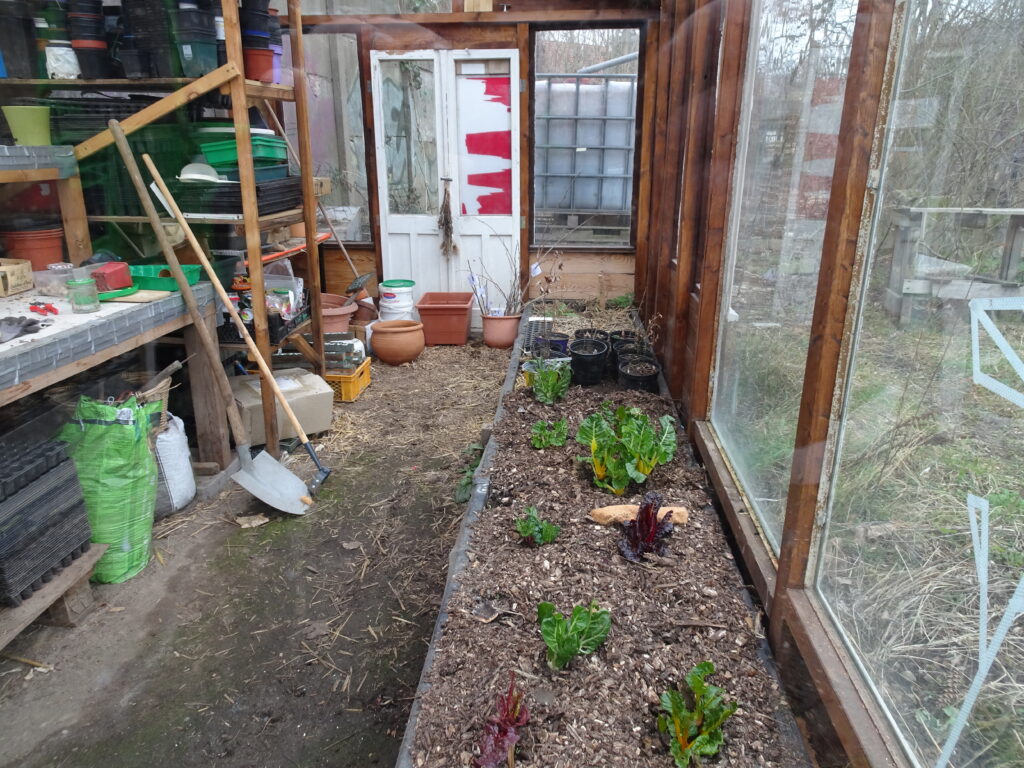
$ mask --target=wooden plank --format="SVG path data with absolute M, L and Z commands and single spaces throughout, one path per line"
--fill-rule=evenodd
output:
M 60 178 L 60 171 L 56 168 L 39 168 L 35 169 L 5 170 L 0 170 L 0 184 L 33 182 L 50 181 L 54 181 Z
M 228 63 L 164 97 L 120 122 L 125 134 L 129 135 L 140 128 L 161 118 L 228 82 L 237 79 L 244 91 L 244 82 L 238 77 L 241 70 L 229 57 Z M 113 136 L 108 129 L 75 146 L 75 156 L 79 161 L 114 143 Z
M 173 78 L 113 79 L 109 78 L 88 80 L 80 79 L 38 79 L 0 78 L 0 89 L 34 89 L 57 90 L 63 89 L 79 91 L 84 89 L 145 91 L 172 88 L 176 89 L 193 82 L 193 78 Z
M 362 113 L 365 139 L 364 145 L 371 232 L 375 254 L 375 265 L 378 281 L 384 279 L 382 248 L 381 215 L 379 197 L 377 193 L 379 182 L 376 162 L 374 112 L 371 82 L 371 62 L 372 28 L 360 28 L 357 37 L 360 90 L 362 101 Z
M 237 147 L 239 180 L 242 199 L 243 233 L 245 237 L 253 314 L 253 338 L 261 356 L 268 361 L 272 352 L 269 336 L 260 235 L 258 207 L 255 189 L 255 174 L 252 154 L 248 104 L 245 80 L 240 76 L 229 80 L 233 123 Z M 244 70 L 238 7 L 233 0 L 222 0 L 228 66 L 234 65 L 236 73 Z M 276 458 L 279 454 L 279 434 L 276 416 L 277 409 L 272 389 L 263 382 L 261 393 L 267 451 Z
M 306 283 L 308 287 L 312 333 L 313 369 L 317 375 L 323 375 L 326 369 L 325 363 L 321 275 L 319 251 L 317 240 L 317 216 L 318 212 L 314 176 L 315 163 L 310 142 L 309 98 L 301 22 L 301 0 L 288 0 L 288 14 L 292 28 L 289 33 L 295 97 L 296 129 L 303 198 L 304 221 L 307 247 L 305 260 L 307 268 Z
M 364 14 L 348 15 L 314 14 L 302 16 L 302 23 L 307 32 L 323 33 L 328 32 L 348 32 L 371 28 L 410 26 L 423 27 L 446 25 L 505 25 L 514 26 L 521 23 L 569 24 L 576 23 L 590 23 L 599 24 L 640 22 L 659 19 L 659 11 L 655 8 L 544 10 L 541 14 L 535 11 L 481 12 L 405 14 Z
M 636 202 L 635 244 L 636 248 L 634 296 L 639 303 L 646 289 L 649 259 L 652 186 L 654 159 L 654 112 L 658 78 L 658 22 L 648 22 L 641 31 L 641 49 L 643 57 L 641 69 L 641 94 L 640 109 L 641 119 L 636 138 L 640 149 Z
M 321 249 L 322 259 L 324 263 L 325 283 L 326 292 L 341 295 L 358 274 L 354 274 L 338 248 L 330 244 L 325 244 Z M 361 273 L 374 272 L 376 268 L 375 263 L 375 252 L 372 246 L 364 248 L 355 248 L 348 245 L 348 252 L 357 270 Z M 377 281 L 374 275 L 367 284 L 366 288 L 372 297 L 377 294 Z
M 708 422 L 692 422 L 690 432 L 699 457 L 704 464 L 727 522 L 736 540 L 744 566 L 763 605 L 769 606 L 775 591 L 776 577 L 776 563 L 742 495 Z
M 520 212 L 521 220 L 519 248 L 520 261 L 519 268 L 520 285 L 528 277 L 530 255 L 528 247 L 532 239 L 530 229 L 533 219 L 533 160 L 535 125 L 533 102 L 534 85 L 532 76 L 534 64 L 534 39 L 528 24 L 519 24 L 516 28 L 519 57 L 519 81 L 526 86 L 519 89 L 520 108 L 519 117 L 521 124 L 518 128 L 520 140 Z
M 653 123 L 653 133 L 648 136 L 647 142 L 653 142 L 652 189 L 656 187 L 660 193 L 664 174 L 663 165 L 667 148 L 668 114 L 667 105 L 669 96 L 670 70 L 672 47 L 669 42 L 674 32 L 674 1 L 666 0 L 662 17 L 657 28 L 656 92 L 651 96 L 655 101 Z M 637 288 L 636 294 L 641 316 L 648 323 L 655 313 L 656 300 L 655 294 L 660 264 L 661 242 L 666 233 L 661 225 L 664 195 L 652 195 L 648 229 L 650 233 L 645 261 L 645 283 Z
M 71 628 L 78 626 L 92 611 L 95 607 L 96 603 L 90 581 L 90 574 L 83 574 L 79 581 L 66 590 L 46 611 L 37 618 L 37 622 L 44 625 Z
M 597 272 L 595 273 L 563 274 L 559 282 L 552 286 L 547 296 L 551 298 L 572 299 L 595 299 L 602 293 L 606 298 L 614 298 L 625 294 L 633 290 L 634 278 L 633 273 L 621 273 L 617 274 Z M 530 287 L 532 296 L 537 296 L 538 281 L 533 280 Z
M 559 257 L 563 266 L 562 275 L 573 274 L 604 272 L 614 274 L 635 274 L 636 259 L 633 253 L 606 253 L 590 251 L 579 251 L 575 250 L 561 250 Z
M 0 610 L 0 649 L 5 647 L 67 591 L 83 578 L 90 575 L 95 565 L 107 549 L 106 544 L 93 544 L 88 551 L 72 562 L 72 564 L 58 573 L 54 578 L 19 606 Z
M 217 373 L 204 353 L 199 335 L 193 324 L 185 328 L 184 337 L 187 354 L 191 357 L 188 368 L 189 372 L 190 393 L 196 424 L 196 440 L 200 462 L 213 462 L 221 469 L 226 468 L 232 460 L 225 403 L 216 377 Z M 216 327 L 212 305 L 206 317 L 207 328 L 212 338 L 216 340 Z
M 699 277 L 699 306 L 693 331 L 694 353 L 687 361 L 694 371 L 689 392 L 688 418 L 695 420 L 707 420 L 710 415 L 711 380 L 715 353 L 725 254 L 725 238 L 735 169 L 747 48 L 750 32 L 751 0 L 727 0 L 721 45 L 722 59 L 718 80 L 716 106 L 711 137 L 707 211 L 703 226 L 702 261 Z
M 76 175 L 56 181 L 55 185 L 59 201 L 65 237 L 70 262 L 77 266 L 91 258 L 93 254 L 81 179 Z
M 465 12 L 491 12 L 494 10 L 493 5 L 493 0 L 464 0 L 464 8 Z
M 833 413 L 833 403 L 841 357 L 848 342 L 848 306 L 859 252 L 858 245 L 879 116 L 893 30 L 895 0 L 860 0 L 853 34 L 850 64 L 839 131 L 835 167 L 843 171 L 833 175 L 805 373 L 780 552 L 779 584 L 786 589 L 804 587 L 817 516 L 818 501 Z
M 267 99 L 281 101 L 295 101 L 297 97 L 297 89 L 287 85 L 264 83 L 252 80 L 245 80 L 245 87 L 246 94 L 249 99 L 261 101 Z
M 847 757 L 854 768 L 894 768 L 907 765 L 902 752 L 885 718 L 861 682 L 854 663 L 829 625 L 829 621 L 808 592 L 802 589 L 786 589 L 779 597 L 777 609 L 772 617 L 772 625 L 788 629 L 796 645 L 795 649 L 773 644 L 773 649 L 783 665 L 783 680 L 789 675 L 803 674 L 803 669 L 789 669 L 785 661 L 787 653 L 797 652 L 810 676 Z
M 23 381 L 0 392 L 0 407 L 6 406 L 25 396 L 80 373 L 99 364 L 158 339 L 191 323 L 190 316 L 186 313 L 124 341 L 63 366 Z
M 499 26 L 461 25 L 456 27 L 436 25 L 434 26 L 393 26 L 374 28 L 372 38 L 373 50 L 433 50 L 503 48 L 517 48 L 517 26 Z

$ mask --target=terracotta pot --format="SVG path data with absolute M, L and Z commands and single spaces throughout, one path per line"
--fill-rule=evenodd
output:
M 483 339 L 486 345 L 493 348 L 505 349 L 512 347 L 518 334 L 521 315 L 510 316 L 482 316 L 483 334 Z
M 373 352 L 381 361 L 391 365 L 398 365 L 415 360 L 422 352 L 425 346 L 425 340 L 422 323 L 406 320 L 379 321 L 372 325 L 371 347 Z
M 333 294 L 321 293 L 323 327 L 325 332 L 336 333 L 347 331 L 351 319 L 358 309 L 358 304 L 354 302 L 344 307 L 346 297 Z

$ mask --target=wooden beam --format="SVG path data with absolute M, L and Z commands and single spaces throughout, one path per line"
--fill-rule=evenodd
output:
M 371 232 L 374 247 L 376 272 L 378 282 L 384 279 L 382 248 L 381 215 L 378 192 L 379 184 L 375 147 L 376 147 L 374 111 L 372 96 L 372 85 L 371 51 L 373 30 L 368 28 L 360 28 L 357 34 L 360 91 L 362 103 L 365 161 Z
M 519 80 L 526 87 L 518 88 L 520 105 L 518 130 L 520 139 L 520 213 L 521 219 L 519 251 L 520 256 L 519 271 L 519 278 L 521 286 L 528 279 L 530 258 L 531 230 L 533 219 L 533 157 L 535 134 L 533 69 L 534 65 L 534 39 L 528 24 L 517 24 L 517 46 L 519 54 Z
M 240 76 L 240 70 L 229 57 L 228 63 L 160 99 L 125 119 L 120 124 L 127 135 L 165 116 L 226 83 L 236 80 L 240 83 L 243 101 L 245 85 Z M 109 130 L 105 130 L 100 133 L 75 146 L 75 156 L 79 161 L 112 144 L 114 140 Z
M 636 250 L 634 296 L 637 303 L 641 302 L 646 286 L 649 261 L 652 185 L 654 165 L 654 112 L 658 78 L 658 22 L 648 22 L 641 31 L 642 75 L 642 100 L 638 106 L 641 119 L 636 136 L 640 148 L 636 205 L 635 244 Z
M 721 45 L 722 57 L 717 89 L 716 107 L 711 137 L 707 211 L 703 226 L 701 265 L 699 276 L 699 299 L 694 336 L 694 357 L 689 362 L 693 372 L 689 395 L 688 418 L 702 422 L 710 417 L 711 379 L 716 345 L 725 254 L 725 238 L 730 206 L 738 143 L 744 77 L 751 18 L 751 0 L 727 0 Z
M 804 588 L 817 515 L 818 500 L 833 414 L 833 403 L 841 357 L 848 342 L 848 308 L 854 273 L 859 260 L 858 239 L 867 196 L 867 186 L 887 70 L 890 64 L 889 50 L 893 29 L 895 0 L 860 0 L 853 33 L 851 56 L 840 127 L 824 237 L 815 305 L 813 314 L 780 552 L 779 589 Z
M 83 190 L 80 176 L 75 175 L 65 179 L 60 179 L 55 182 L 60 208 L 65 238 L 70 262 L 77 266 L 91 258 L 93 254 Z
M 218 373 L 204 353 L 200 336 L 193 323 L 185 328 L 184 339 L 187 353 L 191 358 L 189 369 L 190 398 L 193 406 L 196 425 L 196 439 L 199 461 L 215 463 L 221 469 L 225 469 L 233 459 L 230 448 L 228 424 L 225 415 L 227 406 L 218 382 Z M 216 325 L 214 321 L 214 305 L 210 305 L 205 320 L 207 329 L 212 339 L 216 340 Z
M 607 24 L 634 23 L 658 19 L 660 13 L 655 9 L 596 9 L 548 10 L 541 12 L 465 12 L 410 14 L 302 15 L 302 24 L 307 33 L 344 32 L 358 31 L 370 27 L 423 26 L 444 25 L 495 25 L 514 26 L 521 23 L 558 25 L 567 24 Z
M 317 198 L 314 188 L 314 160 L 310 143 L 310 125 L 308 85 L 301 25 L 301 0 L 287 0 L 288 15 L 292 27 L 289 32 L 295 100 L 296 128 L 302 189 L 306 244 L 305 257 L 307 271 L 312 337 L 312 349 L 316 357 L 312 361 L 315 373 L 322 376 L 325 372 L 325 360 L 320 259 L 317 238 Z
M 13 170 L 0 170 L 0 184 L 33 182 L 54 181 L 60 178 L 60 170 L 51 166 L 50 168 L 25 169 Z

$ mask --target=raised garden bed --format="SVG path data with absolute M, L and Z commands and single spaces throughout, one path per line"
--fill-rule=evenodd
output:
M 657 728 L 660 695 L 683 684 L 684 677 L 696 664 L 710 660 L 718 671 L 707 679 L 740 707 L 724 724 L 724 742 L 717 756 L 703 758 L 708 765 L 799 767 L 808 764 L 798 732 L 765 656 L 760 613 L 752 607 L 705 486 L 704 476 L 682 444 L 673 460 L 655 468 L 642 486 L 632 482 L 622 497 L 595 488 L 590 467 L 575 458 L 589 451 L 573 439 L 582 421 L 607 402 L 636 407 L 653 419 L 672 413 L 671 403 L 656 395 L 637 391 L 598 391 L 574 387 L 555 405 L 539 404 L 527 388 L 506 395 L 494 433 L 486 508 L 468 514 L 471 526 L 464 552 L 456 551 L 456 582 L 442 617 L 445 622 L 428 664 L 398 767 L 434 768 L 475 765 L 486 720 L 495 714 L 495 700 L 508 689 L 510 672 L 514 672 L 530 713 L 529 723 L 517 729 L 516 765 L 563 767 L 673 766 L 675 762 Z M 621 528 L 599 526 L 587 517 L 593 508 L 640 501 L 644 491 L 660 492 L 667 504 L 687 507 L 688 521 L 676 526 L 663 557 L 651 556 L 641 564 L 629 563 L 618 550 Z M 563 671 L 551 670 L 537 620 L 538 603 L 549 602 L 562 614 L 593 601 L 611 613 L 611 628 L 604 643 L 591 654 L 576 656 Z M 555 541 L 541 546 L 524 546 L 515 526 L 528 507 L 536 507 L 540 518 L 562 528 Z M 568 441 L 560 447 L 533 448 L 530 434 L 538 420 L 553 423 L 566 418 Z

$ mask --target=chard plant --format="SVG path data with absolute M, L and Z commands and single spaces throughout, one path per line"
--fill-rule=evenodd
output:
M 692 762 L 699 765 L 702 757 L 710 757 L 717 754 L 723 742 L 722 724 L 739 708 L 737 702 L 725 703 L 725 690 L 706 682 L 706 678 L 715 672 L 714 666 L 709 660 L 698 664 L 685 676 L 689 697 L 692 701 L 692 710 L 681 691 L 672 689 L 662 694 L 660 702 L 662 712 L 658 717 L 657 725 L 659 732 L 668 736 L 670 740 L 670 750 L 677 768 L 687 768 Z
M 554 362 L 538 359 L 534 376 L 533 392 L 535 399 L 542 404 L 551 405 L 563 398 L 568 390 L 572 375 L 570 366 L 563 362 Z
M 575 606 L 568 620 L 562 613 L 557 613 L 554 604 L 543 602 L 538 605 L 537 613 L 541 634 L 547 646 L 547 660 L 550 667 L 557 670 L 564 669 L 572 659 L 581 654 L 588 655 L 594 652 L 604 644 L 611 627 L 611 615 L 609 610 L 599 608 L 596 602 L 591 602 L 590 606 Z
M 658 465 L 667 463 L 674 458 L 677 444 L 673 418 L 665 414 L 658 420 L 657 427 L 637 408 L 620 407 L 613 411 L 606 401 L 599 411 L 584 419 L 577 432 L 576 441 L 590 448 L 590 455 L 578 459 L 591 465 L 596 485 L 616 495 L 623 495 L 631 480 L 642 484 Z
M 636 519 L 623 522 L 623 536 L 618 543 L 619 552 L 630 562 L 638 563 L 645 559 L 647 552 L 662 556 L 666 549 L 666 539 L 672 532 L 671 512 L 668 512 L 660 522 L 658 513 L 662 504 L 662 497 L 656 492 L 650 491 L 645 494 L 639 507 Z
M 515 672 L 510 672 L 510 683 L 506 694 L 498 694 L 495 715 L 489 718 L 484 727 L 480 742 L 480 755 L 473 763 L 479 768 L 515 768 L 515 745 L 520 740 L 519 730 L 529 724 L 529 712 L 524 700 L 525 694 L 516 687 Z
M 559 447 L 565 445 L 567 438 L 567 420 L 563 418 L 555 422 L 540 420 L 533 425 L 531 431 L 531 443 L 536 450 L 544 449 L 550 447 Z
M 526 516 L 516 520 L 515 527 L 523 542 L 531 546 L 541 546 L 553 542 L 560 533 L 560 527 L 540 518 L 537 511 L 536 507 L 532 506 L 525 509 Z

